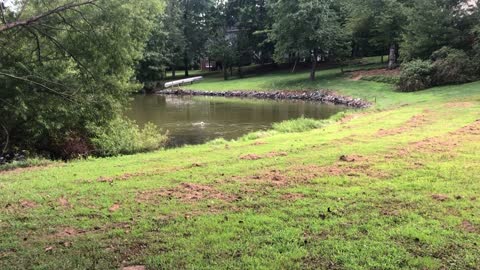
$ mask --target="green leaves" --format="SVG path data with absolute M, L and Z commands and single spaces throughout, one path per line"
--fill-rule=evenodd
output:
M 272 31 L 269 36 L 276 42 L 275 59 L 280 62 L 285 61 L 285 54 L 294 53 L 302 53 L 302 56 L 309 58 L 311 50 L 316 49 L 326 52 L 332 49 L 341 35 L 340 23 L 336 19 L 336 14 L 332 7 L 332 1 L 327 0 L 315 1 L 298 0 L 294 1 L 277 0 L 272 2 L 270 7 L 274 22 Z
M 82 134 L 90 134 L 87 125 L 103 126 L 120 114 L 130 92 L 140 86 L 132 80 L 135 65 L 142 57 L 144 48 L 154 23 L 151 19 L 160 13 L 162 0 L 150 1 L 101 0 L 92 5 L 81 6 L 46 17 L 31 25 L 0 33 L 0 75 L 0 100 L 9 107 L 0 106 L 0 115 L 7 115 L 11 117 L 0 119 L 10 132 L 11 147 L 16 147 L 51 150 L 52 142 L 72 131 Z M 66 0 L 50 1 L 47 5 L 40 1 L 32 1 L 24 2 L 25 8 L 22 18 L 26 19 L 48 12 L 54 7 L 60 6 L 70 3 Z

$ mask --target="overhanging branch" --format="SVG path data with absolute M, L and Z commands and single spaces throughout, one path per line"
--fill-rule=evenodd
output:
M 89 0 L 84 2 L 76 3 L 72 3 L 64 5 L 48 11 L 39 15 L 27 19 L 4 24 L 0 26 L 0 32 L 2 32 L 18 27 L 22 26 L 26 26 L 37 23 L 39 21 L 54 14 L 59 14 L 65 11 L 79 7 L 87 5 L 94 5 L 97 0 Z
M 30 84 L 35 85 L 53 94 L 61 97 L 67 100 L 72 101 L 71 96 L 67 94 L 59 92 L 44 84 L 30 79 L 26 77 L 22 77 L 7 73 L 6 73 L 0 71 L 0 77 L 2 76 L 10 78 L 16 80 L 22 81 Z

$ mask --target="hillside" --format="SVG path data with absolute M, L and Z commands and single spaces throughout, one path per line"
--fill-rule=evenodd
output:
M 260 132 L 248 135 L 236 141 L 216 140 L 208 144 L 113 158 L 94 159 L 0 172 L 0 269 L 115 269 L 131 265 L 144 265 L 149 269 L 362 269 L 366 268 L 383 269 L 476 269 L 480 263 L 480 174 L 480 82 L 435 88 L 413 93 L 398 93 L 388 84 L 351 80 L 334 69 L 320 72 L 315 82 L 306 82 L 307 73 L 291 74 L 280 72 L 224 82 L 214 76 L 188 88 L 209 90 L 331 89 L 345 95 L 360 97 L 376 103 L 372 109 L 347 113 L 342 119 L 319 128 L 298 133 Z

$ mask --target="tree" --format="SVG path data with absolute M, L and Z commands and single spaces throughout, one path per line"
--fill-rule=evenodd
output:
M 406 19 L 405 10 L 403 3 L 397 0 L 360 0 L 357 2 L 352 2 L 348 1 L 348 6 L 350 13 L 347 25 L 350 30 L 357 49 L 359 44 L 376 53 L 380 52 L 383 55 L 388 49 L 389 59 L 388 68 L 393 70 L 397 65 L 397 58 L 400 43 L 402 36 L 403 26 Z
M 185 38 L 183 34 L 182 17 L 182 12 L 180 3 L 176 0 L 168 0 L 165 8 L 165 12 L 159 15 L 146 47 L 143 58 L 138 68 L 137 77 L 142 83 L 155 82 L 159 80 L 164 79 L 167 68 L 171 69 L 173 78 L 175 77 L 177 67 L 182 65 L 181 60 L 183 57 L 183 49 L 185 45 Z
M 103 126 L 121 115 L 129 93 L 139 87 L 133 80 L 135 62 L 141 59 L 144 47 L 153 24 L 148 18 L 157 16 L 161 8 L 160 2 L 143 0 L 133 2 L 121 0 L 75 1 L 58 0 L 46 1 L 18 1 L 14 8 L 2 5 L 0 30 L 0 122 L 9 137 L 9 149 L 22 148 L 50 153 L 73 137 L 85 144 L 89 144 L 89 138 L 96 135 L 87 127 L 92 126 Z
M 342 36 L 342 31 L 340 23 L 337 20 L 335 11 L 332 8 L 333 0 L 276 0 L 271 3 L 270 10 L 274 22 L 270 36 L 275 42 L 275 54 L 274 56 L 277 61 L 283 61 L 286 55 L 293 53 L 305 56 L 311 59 L 312 65 L 310 75 L 310 79 L 314 81 L 319 55 L 330 55 Z
M 408 20 L 405 25 L 405 32 L 403 36 L 402 49 L 403 59 L 408 60 L 418 58 L 425 59 L 429 58 L 431 53 L 445 46 L 448 46 L 459 49 L 467 49 L 464 47 L 470 43 L 471 36 L 470 32 L 472 27 L 471 24 L 478 24 L 478 21 L 470 20 L 472 14 L 466 9 L 461 7 L 469 1 L 465 0 L 415 0 L 413 5 L 408 10 Z
M 228 24 L 226 2 L 219 0 L 212 5 L 207 15 L 207 22 L 208 36 L 209 36 L 206 47 L 206 53 L 210 60 L 213 59 L 221 66 L 225 80 L 229 79 L 227 69 L 234 64 L 235 54 L 234 41 L 228 34 Z
M 202 56 L 204 52 L 206 42 L 208 37 L 207 35 L 206 20 L 205 15 L 212 3 L 211 0 L 181 0 L 182 18 L 183 33 L 185 41 L 183 49 L 183 56 L 185 72 L 185 76 L 189 75 L 188 71 L 192 62 Z

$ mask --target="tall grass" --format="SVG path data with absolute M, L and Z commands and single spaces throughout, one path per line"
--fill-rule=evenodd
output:
M 319 128 L 326 125 L 329 121 L 311 119 L 302 117 L 298 119 L 285 121 L 283 122 L 273 124 L 273 130 L 274 130 L 281 133 L 288 133 L 303 132 Z

